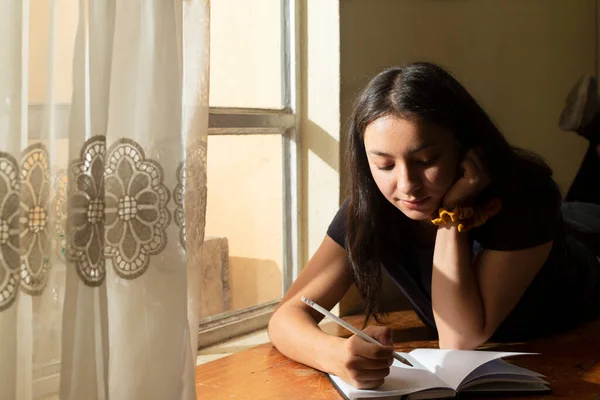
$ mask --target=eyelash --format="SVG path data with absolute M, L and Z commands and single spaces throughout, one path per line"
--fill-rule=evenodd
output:
M 421 166 L 427 167 L 432 165 L 436 163 L 438 161 L 439 157 L 440 156 L 437 156 L 427 160 L 421 160 L 414 162 L 417 164 Z M 377 166 L 378 170 L 385 171 L 392 171 L 395 166 L 394 164 L 382 167 Z
M 417 161 L 418 164 L 424 166 L 430 166 L 434 164 L 438 161 L 439 157 L 436 156 L 427 160 L 425 160 Z

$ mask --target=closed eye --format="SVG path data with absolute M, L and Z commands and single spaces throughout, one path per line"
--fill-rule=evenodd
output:
M 420 160 L 416 161 L 417 164 L 423 166 L 430 166 L 434 164 L 438 161 L 440 157 L 438 156 L 435 157 L 423 160 Z
M 392 165 L 381 166 L 377 166 L 377 169 L 380 170 L 385 171 L 389 171 L 393 169 L 394 168 L 394 164 L 390 164 Z

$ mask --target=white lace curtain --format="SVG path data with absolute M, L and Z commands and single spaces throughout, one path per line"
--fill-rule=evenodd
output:
M 206 138 L 208 122 L 208 0 L 1 0 L 0 5 L 0 399 L 71 399 L 76 400 L 195 399 L 194 379 L 201 244 L 203 240 L 206 197 Z

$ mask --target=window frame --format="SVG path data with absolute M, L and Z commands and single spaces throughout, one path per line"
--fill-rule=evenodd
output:
M 300 76 L 300 48 L 299 44 L 300 12 L 300 0 L 280 0 L 282 16 L 282 98 L 284 106 L 282 109 L 234 108 L 213 107 L 209 108 L 209 135 L 280 135 L 282 139 L 283 239 L 283 262 L 282 297 L 299 274 L 300 214 L 300 205 L 299 188 L 301 165 L 300 150 L 300 96 L 299 92 Z M 198 349 L 266 327 L 271 316 L 281 299 L 281 297 L 265 303 L 204 318 L 199 321 L 198 334 Z

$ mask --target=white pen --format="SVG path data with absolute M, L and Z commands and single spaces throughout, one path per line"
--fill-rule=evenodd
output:
M 354 327 L 330 312 L 313 301 L 303 296 L 302 296 L 301 300 L 308 305 L 325 316 L 331 319 L 351 332 L 357 335 L 363 339 L 371 343 L 383 346 L 380 342 L 369 336 L 362 331 Z M 393 357 L 397 360 L 409 366 L 413 366 L 409 361 L 396 352 L 394 352 Z

